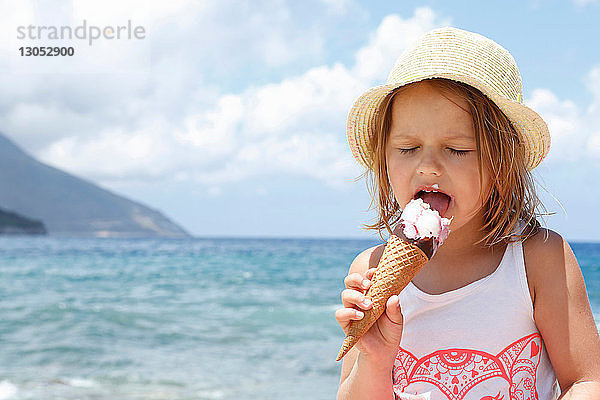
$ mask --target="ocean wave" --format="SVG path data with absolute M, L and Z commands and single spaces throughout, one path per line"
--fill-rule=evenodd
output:
M 93 380 L 89 379 L 81 378 L 66 378 L 62 381 L 66 384 L 70 386 L 76 387 L 87 388 L 93 387 L 97 385 L 97 382 Z
M 0 381 L 0 400 L 10 399 L 12 397 L 18 392 L 18 387 L 9 381 L 5 380 L 4 381 Z

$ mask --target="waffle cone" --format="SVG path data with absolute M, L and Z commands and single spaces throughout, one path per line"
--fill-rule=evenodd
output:
M 384 251 L 372 280 L 371 286 L 365 294 L 373 303 L 373 307 L 368 310 L 363 310 L 365 316 L 360 320 L 351 321 L 346 337 L 335 361 L 341 360 L 344 356 L 370 328 L 384 312 L 387 301 L 392 295 L 399 294 L 429 260 L 423 251 L 416 246 L 402 239 L 395 235 L 391 235 L 385 247 Z

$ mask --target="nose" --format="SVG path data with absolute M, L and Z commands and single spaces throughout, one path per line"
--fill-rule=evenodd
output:
M 431 151 L 427 152 L 423 152 L 423 155 L 420 161 L 418 166 L 417 171 L 419 175 L 425 175 L 440 176 L 441 172 L 441 167 L 439 163 L 434 156 Z

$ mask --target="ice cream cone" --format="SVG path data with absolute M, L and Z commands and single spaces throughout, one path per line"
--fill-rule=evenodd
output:
M 429 260 L 428 256 L 417 246 L 393 234 L 389 238 L 372 280 L 371 286 L 365 296 L 372 300 L 373 308 L 364 311 L 364 317 L 360 320 L 351 321 L 348 332 L 336 359 L 338 362 L 348 352 L 369 329 L 385 311 L 387 301 L 392 295 L 399 294 Z
M 373 305 L 371 309 L 365 310 L 363 318 L 357 321 L 351 321 L 346 337 L 338 354 L 336 361 L 340 360 L 358 341 L 370 328 L 384 312 L 388 300 L 392 295 L 399 294 L 417 274 L 426 263 L 430 260 L 447 237 L 450 231 L 449 226 L 452 220 L 441 217 L 438 210 L 433 209 L 419 197 L 410 201 L 405 207 L 401 215 L 399 229 L 392 234 L 388 240 L 373 277 L 371 286 L 365 296 L 371 300 Z M 436 183 L 428 193 L 438 188 Z

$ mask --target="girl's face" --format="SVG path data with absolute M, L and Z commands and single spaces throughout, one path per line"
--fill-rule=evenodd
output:
M 439 190 L 452 196 L 452 200 L 443 216 L 447 218 L 454 217 L 452 227 L 454 231 L 472 219 L 481 209 L 479 175 L 474 127 L 467 103 L 451 93 L 442 93 L 425 80 L 411 85 L 394 97 L 391 113 L 392 121 L 386 149 L 387 173 L 395 197 L 401 208 L 414 198 L 420 187 L 438 185 Z M 489 190 L 489 175 L 484 170 L 484 194 Z

